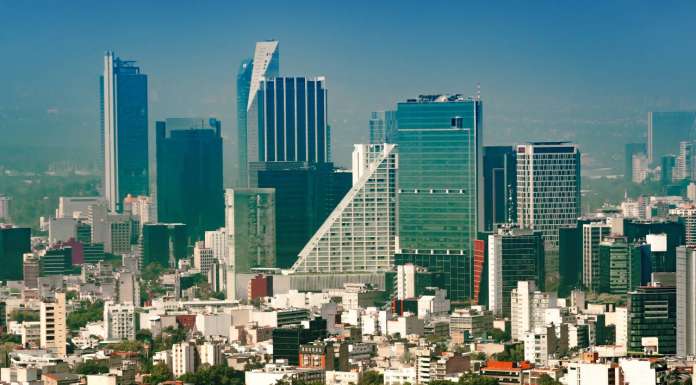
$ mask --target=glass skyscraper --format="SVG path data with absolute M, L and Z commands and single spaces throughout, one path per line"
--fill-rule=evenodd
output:
M 326 105 L 327 105 L 325 82 L 323 77 L 312 78 L 296 77 L 279 77 L 261 80 L 256 95 L 251 105 L 247 119 L 248 134 L 247 141 L 248 162 L 299 162 L 318 163 L 329 162 L 328 155 L 330 149 L 328 145 Z
M 398 199 L 399 203 L 398 212 L 397 264 L 411 263 L 428 268 L 431 272 L 443 272 L 446 280 L 442 284 L 451 299 L 461 301 L 470 299 L 472 294 L 472 258 L 473 242 L 476 237 L 478 208 L 477 199 L 481 185 L 477 178 L 481 175 L 482 111 L 482 101 L 457 95 L 425 95 L 398 104 L 396 142 L 399 147 Z
M 511 146 L 487 146 L 483 148 L 483 215 L 478 220 L 483 223 L 481 230 L 488 231 L 493 231 L 496 224 L 509 223 L 516 223 L 516 162 L 514 148 Z
M 156 123 L 156 191 L 158 220 L 165 222 L 184 222 L 189 228 L 189 235 L 194 239 L 202 239 L 205 231 L 216 230 L 224 225 L 224 203 L 221 124 L 218 119 L 186 118 L 176 118 Z
M 122 210 L 122 202 L 126 195 L 147 195 L 149 190 L 148 157 L 148 94 L 147 77 L 133 61 L 120 60 L 113 52 L 107 52 L 104 58 L 104 74 L 100 77 L 101 99 L 101 129 L 102 153 L 104 161 L 103 192 L 111 211 L 118 211 Z
M 395 111 L 377 111 L 372 113 L 369 122 L 369 143 L 374 144 L 392 143 L 394 134 L 396 129 L 396 115 Z
M 279 76 L 279 56 L 278 41 L 270 40 L 270 41 L 257 42 L 254 54 L 253 60 L 249 59 L 243 61 L 240 66 L 237 76 L 237 105 L 238 129 L 237 135 L 239 178 L 238 186 L 249 186 L 248 163 L 259 159 L 249 158 L 248 150 L 249 146 L 249 126 L 248 128 L 250 110 L 258 92 L 261 81 L 266 78 L 274 78 Z

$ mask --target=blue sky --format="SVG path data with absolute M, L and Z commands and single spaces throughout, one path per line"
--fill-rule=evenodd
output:
M 396 102 L 422 93 L 451 92 L 474 94 L 480 82 L 485 109 L 485 143 L 498 144 L 541 139 L 569 139 L 579 141 L 589 158 L 588 165 L 598 167 L 619 156 L 624 142 L 645 136 L 645 113 L 652 109 L 687 109 L 696 107 L 696 27 L 693 2 L 600 2 L 346 1 L 99 1 L 0 1 L 0 131 L 6 144 L 20 144 L 30 140 L 38 144 L 83 146 L 96 149 L 99 129 L 98 79 L 104 50 L 111 49 L 123 58 L 137 60 L 150 79 L 150 117 L 152 121 L 174 116 L 215 116 L 223 120 L 223 132 L 233 140 L 235 125 L 235 75 L 239 62 L 252 54 L 255 41 L 271 38 L 280 39 L 281 73 L 288 75 L 326 75 L 329 89 L 329 118 L 333 126 L 335 155 L 338 161 L 346 165 L 352 145 L 366 139 L 369 111 L 392 108 Z

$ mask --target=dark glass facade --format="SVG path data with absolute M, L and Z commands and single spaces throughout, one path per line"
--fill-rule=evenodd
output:
M 67 274 L 71 268 L 72 252 L 72 247 L 62 247 L 60 248 L 54 248 L 46 251 L 45 255 L 41 256 L 40 263 L 40 276 L 61 275 Z
M 237 164 L 234 166 L 239 169 L 236 171 L 237 181 L 236 186 L 246 186 L 248 182 L 247 168 L 246 166 L 248 161 L 247 156 L 247 107 L 250 89 L 250 85 L 253 67 L 253 63 L 251 59 L 244 59 L 240 65 L 237 75 L 237 81 L 236 85 L 237 91 Z
M 477 200 L 479 185 L 476 175 L 481 175 L 481 139 L 482 105 L 480 101 L 454 96 L 434 95 L 398 103 L 396 142 L 399 146 L 398 205 L 399 238 L 397 248 L 401 255 L 396 258 L 397 263 L 410 262 L 437 272 L 441 271 L 449 275 L 443 285 L 451 299 L 460 301 L 469 300 L 472 296 L 473 244 L 477 228 Z
M 628 352 L 643 352 L 642 337 L 658 337 L 658 350 L 660 354 L 676 354 L 676 287 L 640 287 L 635 291 L 628 293 Z
M 212 231 L 224 226 L 224 200 L 222 154 L 222 142 L 220 122 L 216 119 L 169 119 L 165 122 L 157 122 L 156 139 L 157 148 L 156 161 L 157 166 L 156 175 L 158 221 L 170 223 L 184 223 L 188 226 L 190 238 L 198 240 L 203 238 L 205 231 Z
M 112 146 L 117 154 L 114 158 L 115 164 L 109 166 L 116 180 L 116 198 L 115 207 L 119 212 L 122 208 L 122 202 L 126 195 L 149 195 L 148 123 L 148 78 L 133 61 L 127 61 L 113 58 L 113 94 L 105 96 L 104 75 L 100 77 L 101 93 L 101 119 L 102 155 L 106 155 L 104 147 L 111 144 L 105 143 L 105 120 L 111 118 L 105 116 L 105 103 L 110 103 L 114 113 L 112 124 L 116 143 Z M 105 187 L 105 192 L 109 195 L 109 189 Z
M 275 188 L 276 234 L 276 252 L 277 258 L 276 267 L 283 268 L 289 268 L 294 264 L 301 250 L 348 191 L 352 184 L 352 174 L 348 172 L 336 172 L 331 163 L 313 164 L 298 162 L 266 162 L 250 164 L 251 174 L 256 175 L 255 188 Z
M 622 295 L 639 287 L 641 283 L 641 253 L 640 246 L 634 247 L 626 242 L 625 237 L 615 237 L 602 242 L 599 247 L 600 277 L 599 292 Z
M 142 265 L 145 266 L 151 263 L 157 263 L 164 267 L 170 266 L 170 245 L 174 247 L 173 254 L 176 261 L 187 257 L 188 237 L 188 232 L 186 224 L 172 224 L 158 223 L 156 224 L 146 224 L 143 226 L 142 245 Z
M 31 228 L 7 227 L 5 228 L 0 228 L 0 262 L 3 266 L 0 270 L 0 280 L 4 281 L 9 280 L 23 280 L 23 254 L 31 251 Z
M 667 248 L 666 252 L 651 252 L 652 266 L 651 270 L 654 272 L 672 272 L 676 271 L 676 248 L 681 245 L 685 245 L 685 229 L 684 224 L 677 221 L 666 220 L 654 221 L 643 221 L 631 219 L 624 219 L 624 234 L 629 242 L 632 243 L 644 240 L 648 234 L 667 234 Z
M 275 328 L 272 333 L 273 347 L 273 360 L 283 359 L 288 361 L 289 365 L 299 365 L 300 345 L 315 341 L 319 339 L 327 338 L 327 324 L 325 319 L 314 319 L 309 322 L 309 328 L 304 328 L 298 325 L 291 325 Z
M 483 221 L 483 231 L 494 231 L 494 225 L 504 223 L 515 223 L 517 215 L 516 204 L 516 162 L 514 148 L 511 146 L 487 146 L 483 148 L 483 213 L 482 217 Z

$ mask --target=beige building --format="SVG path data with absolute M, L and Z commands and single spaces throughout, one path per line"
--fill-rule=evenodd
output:
M 64 292 L 57 292 L 52 300 L 45 300 L 41 303 L 40 316 L 40 340 L 42 348 L 61 357 L 65 357 L 67 353 L 66 345 L 67 339 L 66 310 L 66 296 Z

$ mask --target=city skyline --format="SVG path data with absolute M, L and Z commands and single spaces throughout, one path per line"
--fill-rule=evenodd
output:
M 85 146 L 98 141 L 98 117 L 90 106 L 97 102 L 93 86 L 100 56 L 109 48 L 138 63 L 149 76 L 151 91 L 150 132 L 155 121 L 170 116 L 214 116 L 222 121 L 228 165 L 236 156 L 236 76 L 241 61 L 251 56 L 251 43 L 271 38 L 280 40 L 284 75 L 317 74 L 326 76 L 332 93 L 329 118 L 335 143 L 367 143 L 370 112 L 387 109 L 407 96 L 427 92 L 476 93 L 476 83 L 481 83 L 482 99 L 487 101 L 486 129 L 492 133 L 484 146 L 545 139 L 576 141 L 582 147 L 597 143 L 598 151 L 585 152 L 588 171 L 609 165 L 616 156 L 603 152 L 600 132 L 608 132 L 625 143 L 645 140 L 649 110 L 680 110 L 696 108 L 696 101 L 685 85 L 690 83 L 691 42 L 682 40 L 694 29 L 685 16 L 691 5 L 655 8 L 631 4 L 631 12 L 622 12 L 630 3 L 559 8 L 545 2 L 526 7 L 510 5 L 503 13 L 499 6 L 474 5 L 467 8 L 466 28 L 453 15 L 465 10 L 461 6 L 437 2 L 422 10 L 407 1 L 394 16 L 388 4 L 329 9 L 315 25 L 297 28 L 277 15 L 269 15 L 266 23 L 255 24 L 248 18 L 255 9 L 247 4 L 218 7 L 203 2 L 197 10 L 183 6 L 160 10 L 153 5 L 142 6 L 134 16 L 110 5 L 61 7 L 48 3 L 38 10 L 21 4 L 0 3 L 4 14 L 13 16 L 5 23 L 18 39 L 7 40 L 8 57 L 22 57 L 22 65 L 9 61 L 0 81 L 9 85 L 7 93 L 0 94 L 0 129 L 23 132 L 9 138 L 5 145 L 21 144 L 25 134 L 34 135 L 36 145 Z M 351 147 L 334 145 L 335 162 L 347 168 Z M 131 33 L 118 35 L 106 20 L 121 21 L 127 14 Z M 306 8 L 277 4 L 289 15 L 320 12 L 306 2 Z M 351 22 L 357 13 L 370 11 L 362 26 Z M 30 30 L 15 21 L 28 19 L 43 27 Z M 57 28 L 64 32 L 64 38 L 54 42 L 49 31 Z M 313 27 L 327 30 L 321 37 L 307 31 Z M 196 22 L 195 14 L 205 14 L 207 23 Z M 70 78 L 63 74 L 65 66 L 72 69 Z M 413 34 L 409 25 L 424 26 Z M 38 62 L 44 68 L 37 76 Z M 33 47 L 28 51 L 20 42 Z M 676 58 L 667 62 L 660 57 Z M 471 52 L 479 52 L 472 61 Z

